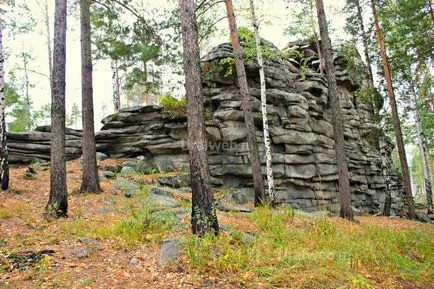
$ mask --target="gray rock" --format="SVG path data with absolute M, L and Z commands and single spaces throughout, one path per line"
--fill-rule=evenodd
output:
M 152 194 L 169 197 L 171 197 L 173 193 L 173 188 L 162 187 L 154 186 L 152 188 L 151 186 L 150 193 Z
M 228 193 L 225 195 L 225 199 L 230 202 L 237 203 L 235 204 L 240 204 L 253 203 L 255 198 L 254 194 L 254 190 L 249 188 L 245 188 L 241 189 L 238 189 Z
M 98 161 L 102 161 L 109 158 L 108 155 L 105 154 L 101 152 L 97 152 L 96 155 L 96 157 Z
M 136 173 L 135 169 L 129 166 L 124 166 L 121 171 L 120 174 L 124 176 L 128 176 Z
M 110 171 L 104 171 L 103 173 L 104 177 L 107 177 L 105 178 L 111 179 L 115 177 L 116 175 L 114 172 Z
M 427 216 L 431 219 L 429 220 L 434 220 L 434 214 L 430 214 Z
M 95 239 L 86 237 L 80 237 L 79 240 L 81 243 L 88 245 L 97 247 L 101 247 L 102 245 L 103 244 L 99 241 Z
M 245 244 L 250 244 L 254 242 L 255 238 L 253 235 L 246 233 L 242 235 L 242 242 L 247 243 Z
M 249 213 L 253 211 L 253 209 L 248 207 L 240 206 L 235 206 L 230 204 L 218 203 L 218 205 L 216 207 L 218 210 L 228 212 L 240 212 Z
M 145 203 L 147 203 L 151 204 L 155 207 L 171 208 L 180 207 L 181 205 L 179 201 L 170 197 L 153 194 L 150 194 L 146 200 L 145 199 Z
M 179 256 L 179 243 L 177 239 L 173 238 L 166 238 L 168 239 L 163 239 L 160 243 L 160 249 L 159 260 L 158 262 L 159 266 L 163 266 L 167 264 L 173 264 L 178 262 Z
M 131 197 L 135 195 L 136 195 L 139 190 L 139 186 L 135 183 L 130 181 L 127 179 L 120 177 L 118 177 L 115 182 L 113 186 L 113 188 L 116 192 L 118 190 L 126 197 Z
M 116 204 L 116 202 L 110 197 L 108 197 L 104 196 L 101 200 L 101 202 L 107 205 L 111 206 L 115 206 Z
M 174 162 L 170 159 L 164 159 L 158 162 L 157 163 L 157 164 L 159 171 L 164 172 L 168 172 L 172 171 L 176 169 Z
M 190 175 L 188 174 L 177 174 L 179 175 L 171 176 L 166 176 L 157 178 L 157 182 L 161 185 L 165 186 L 169 186 L 173 188 L 187 187 L 190 186 Z
M 429 218 L 427 214 L 421 212 L 417 212 L 416 215 L 417 220 L 419 220 L 421 222 L 427 223 L 431 223 L 431 221 L 430 216 Z
M 81 259 L 82 258 L 88 258 L 90 255 L 90 251 L 88 249 L 84 248 L 74 248 L 70 250 L 70 252 L 71 256 L 76 257 Z
M 135 257 L 131 257 L 129 260 L 129 263 L 133 265 L 135 265 L 139 263 L 139 259 Z

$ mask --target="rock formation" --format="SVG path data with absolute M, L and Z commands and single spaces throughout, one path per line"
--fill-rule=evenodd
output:
M 319 68 L 319 61 L 314 45 L 301 45 L 293 44 L 277 57 L 266 61 L 265 70 L 267 85 L 267 95 L 270 130 L 273 148 L 273 168 L 276 181 L 277 203 L 290 203 L 305 210 L 338 209 L 337 188 L 337 171 L 327 87 L 325 76 L 316 72 Z M 403 202 L 398 177 L 390 162 L 391 143 L 379 135 L 379 130 L 372 120 L 372 107 L 355 98 L 354 92 L 360 87 L 352 78 L 346 68 L 346 61 L 337 55 L 335 61 L 344 119 L 343 127 L 348 150 L 353 206 L 362 212 L 377 213 L 382 210 L 385 197 L 386 181 L 384 172 L 388 172 L 389 186 L 393 199 L 392 209 L 395 214 L 401 214 Z M 219 60 L 233 56 L 230 44 L 226 43 L 216 47 L 202 59 L 204 86 L 206 101 L 205 105 L 210 113 L 207 123 L 210 169 L 216 185 L 232 187 L 251 187 L 251 175 L 243 116 L 234 75 L 227 75 L 230 68 Z M 168 158 L 181 167 L 188 169 L 186 117 L 167 114 L 158 106 L 127 108 L 102 120 L 104 125 L 97 137 L 97 149 L 114 157 L 144 155 L 151 162 L 157 163 Z M 254 63 L 246 64 L 258 141 L 262 143 L 262 123 L 260 109 L 260 96 L 258 66 Z M 384 163 L 389 166 L 385 171 Z
M 333 135 L 326 77 L 318 72 L 320 63 L 315 45 L 291 43 L 282 53 L 268 42 L 269 47 L 276 53 L 276 57 L 266 60 L 265 67 L 269 121 L 277 203 L 289 203 L 303 210 L 325 210 L 338 211 L 338 188 Z M 343 127 L 349 159 L 352 204 L 360 212 L 377 213 L 382 211 L 387 189 L 392 193 L 392 213 L 402 215 L 403 200 L 399 177 L 393 167 L 390 156 L 393 145 L 383 136 L 373 121 L 372 107 L 355 97 L 355 92 L 361 87 L 352 78 L 344 58 L 336 55 L 335 63 L 344 119 Z M 227 61 L 220 61 L 233 56 L 230 43 L 215 46 L 202 60 L 204 93 L 206 97 L 206 126 L 209 144 L 209 163 L 214 185 L 236 188 L 250 188 L 252 181 L 245 127 L 236 80 Z M 103 127 L 96 137 L 98 151 L 113 157 L 125 157 L 144 156 L 144 172 L 161 165 L 173 164 L 181 169 L 188 170 L 188 153 L 186 116 L 167 113 L 157 106 L 127 108 L 102 120 Z M 28 139 L 24 135 L 10 134 L 11 161 L 19 155 L 22 161 L 26 156 L 42 158 L 49 150 L 49 134 L 45 132 L 29 133 Z M 250 89 L 252 106 L 259 144 L 262 144 L 262 124 L 260 104 L 259 70 L 254 61 L 249 61 L 246 67 Z M 69 156 L 76 157 L 80 155 L 79 133 L 70 131 L 67 141 Z M 261 159 L 264 167 L 265 159 Z M 265 178 L 265 166 L 263 172 Z
M 37 161 L 41 162 L 50 161 L 50 140 L 51 130 L 50 126 L 39 126 L 35 131 L 20 133 L 8 133 L 7 137 L 9 154 L 9 163 L 29 163 L 33 161 Z M 81 141 L 82 135 L 81 131 L 68 128 L 66 130 L 66 155 L 67 159 L 75 159 L 81 157 Z

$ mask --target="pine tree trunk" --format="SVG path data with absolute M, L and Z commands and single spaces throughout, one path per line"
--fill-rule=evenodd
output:
M 426 195 L 427 209 L 427 214 L 432 214 L 433 212 L 432 186 L 430 171 L 429 172 L 428 152 L 425 135 L 424 135 L 421 118 L 420 117 L 419 108 L 417 103 L 417 99 L 415 90 L 413 88 L 413 93 L 411 93 L 414 115 L 415 119 L 418 138 L 418 142 L 420 151 L 421 159 L 423 170 L 424 190 Z
M 200 59 L 198 42 L 197 37 L 197 29 L 194 0 L 181 0 L 181 26 L 184 55 L 184 70 L 186 79 L 185 86 L 187 98 L 187 115 L 188 137 L 190 165 L 191 186 L 192 190 L 192 230 L 195 235 L 202 236 L 208 232 L 213 233 L 217 235 L 219 228 L 214 203 L 214 199 L 211 190 L 211 181 L 207 155 L 207 143 L 203 110 L 203 105 L 204 99 L 200 74 Z
M 402 134 L 396 103 L 388 62 L 384 44 L 382 35 L 379 23 L 375 5 L 375 0 L 371 0 L 371 2 L 375 25 L 377 38 L 380 48 L 381 57 L 386 81 L 387 85 L 387 89 L 391 108 L 393 124 L 395 133 L 398 152 L 399 157 L 403 176 L 404 190 L 406 195 L 408 210 L 408 215 L 409 219 L 415 219 L 416 216 L 414 207 L 414 203 L 411 189 L 411 185 L 409 172 L 405 150 Z
M 45 0 L 44 7 L 45 21 L 47 37 L 48 60 L 49 68 L 49 72 L 50 86 L 52 82 L 52 61 L 53 63 L 52 56 L 51 37 L 50 21 L 48 9 L 48 0 Z
M 340 204 L 341 208 L 340 212 L 340 216 L 349 220 L 353 220 L 354 218 L 351 203 L 350 187 L 349 178 L 346 149 L 342 125 L 342 120 L 340 102 L 335 73 L 335 69 L 333 61 L 332 46 L 328 31 L 326 17 L 324 9 L 324 5 L 322 0 L 316 0 L 316 4 L 321 38 L 322 49 L 325 61 L 325 65 L 330 99 L 334 131 L 336 158 L 338 171 L 338 175 L 340 196 Z
M 83 131 L 82 143 L 83 159 L 82 184 L 81 182 L 80 192 L 85 193 L 97 193 L 101 192 L 98 173 L 96 157 L 96 150 L 94 126 L 93 88 L 92 79 L 93 81 L 93 73 L 91 49 L 91 37 L 90 14 L 90 0 L 80 0 L 81 22 L 81 54 L 82 94 L 82 109 Z
M 120 109 L 120 90 L 119 77 L 118 60 L 113 60 L 111 61 L 112 79 L 113 97 L 114 111 L 119 113 Z
M 8 156 L 7 139 L 7 135 L 5 117 L 5 89 L 4 68 L 5 58 L 3 48 L 3 26 L 2 19 L 0 19 L 0 145 L 0 175 L 1 189 L 4 190 L 8 189 L 9 185 L 9 175 Z
M 373 95 L 375 86 L 374 85 L 372 67 L 371 59 L 369 54 L 368 43 L 368 38 L 366 35 L 363 18 L 362 13 L 362 8 L 361 8 L 359 0 L 354 0 L 355 6 L 356 4 L 357 14 L 357 19 L 358 19 L 361 36 L 362 36 L 363 50 L 368 71 L 368 82 L 370 90 L 371 100 L 372 104 L 373 102 L 374 107 L 378 109 L 379 108 L 375 107 Z
M 55 22 L 53 66 L 52 85 L 51 132 L 51 160 L 50 183 L 50 194 L 48 203 L 45 209 L 45 213 L 47 217 L 66 217 L 68 207 L 67 196 L 66 173 L 65 142 L 65 75 L 66 53 L 66 22 L 67 0 L 55 0 Z
M 255 206 L 262 205 L 265 201 L 265 194 L 258 146 L 256 136 L 256 129 L 253 120 L 248 86 L 242 53 L 242 50 L 239 39 L 236 21 L 233 9 L 232 0 L 225 0 L 226 7 L 229 23 L 232 45 L 235 58 L 235 62 L 238 84 L 240 91 L 242 107 L 244 115 L 247 132 L 247 138 L 249 147 L 250 157 L 253 179 L 253 183 L 255 194 Z
M 253 24 L 256 41 L 257 59 L 259 67 L 261 90 L 261 106 L 263 122 L 264 143 L 264 147 L 266 155 L 266 170 L 267 176 L 268 190 L 267 195 L 265 200 L 268 205 L 274 206 L 275 194 L 274 181 L 272 165 L 271 145 L 270 141 L 268 121 L 267 107 L 266 100 L 266 85 L 264 69 L 264 63 L 262 55 L 261 45 L 261 41 L 259 33 L 259 26 L 256 17 L 255 13 L 255 9 L 253 0 L 250 0 L 250 6 L 252 17 L 252 24 Z

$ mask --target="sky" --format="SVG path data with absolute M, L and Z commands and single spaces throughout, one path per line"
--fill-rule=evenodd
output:
M 29 64 L 29 69 L 37 72 L 28 74 L 32 85 L 30 92 L 35 109 L 50 102 L 50 93 L 48 75 L 47 45 L 43 6 L 43 0 L 15 0 L 17 5 L 24 2 L 30 7 L 32 16 L 36 19 L 37 25 L 31 32 L 15 36 L 9 35 L 4 36 L 5 47 L 10 53 L 6 65 L 6 71 L 22 66 L 22 62 L 17 55 L 23 51 L 31 53 L 34 59 Z M 68 15 L 67 28 L 66 99 L 67 112 L 71 111 L 72 106 L 75 102 L 81 107 L 80 45 L 79 22 L 77 15 Z M 260 28 L 261 36 L 271 41 L 279 48 L 283 48 L 291 39 L 284 34 L 284 30 L 290 19 L 290 11 L 284 0 L 269 0 L 267 1 L 255 1 L 258 18 L 262 20 Z M 94 65 L 93 83 L 94 87 L 94 106 L 97 131 L 101 126 L 99 121 L 105 116 L 113 112 L 111 75 L 110 60 L 97 60 Z M 345 17 L 339 17 L 344 6 L 344 0 L 326 1 L 324 1 L 330 15 L 334 15 L 333 29 L 341 32 Z M 202 47 L 202 54 L 217 44 L 228 41 L 228 30 L 227 21 L 224 19 L 215 26 L 220 32 Z M 249 4 L 247 0 L 235 0 L 234 4 L 237 18 L 238 26 L 250 26 L 247 8 Z M 152 0 L 132 0 L 150 10 L 168 7 L 175 2 Z M 54 0 L 48 0 L 49 11 L 51 24 L 54 19 Z M 223 16 L 225 7 L 222 2 L 218 8 L 218 12 Z M 164 78 L 168 81 L 172 76 L 166 73 Z M 20 70 L 16 70 L 16 75 L 20 77 Z M 341 33 L 335 33 L 331 36 L 342 35 Z M 182 92 L 182 85 L 178 91 Z M 16 9 L 13 13 L 19 13 Z

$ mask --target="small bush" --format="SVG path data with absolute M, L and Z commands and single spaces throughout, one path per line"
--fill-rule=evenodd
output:
M 187 112 L 187 101 L 186 96 L 182 96 L 180 99 L 176 99 L 176 98 L 168 94 L 164 94 L 164 95 L 159 96 L 159 102 L 162 107 L 164 112 L 173 117 L 186 116 Z

